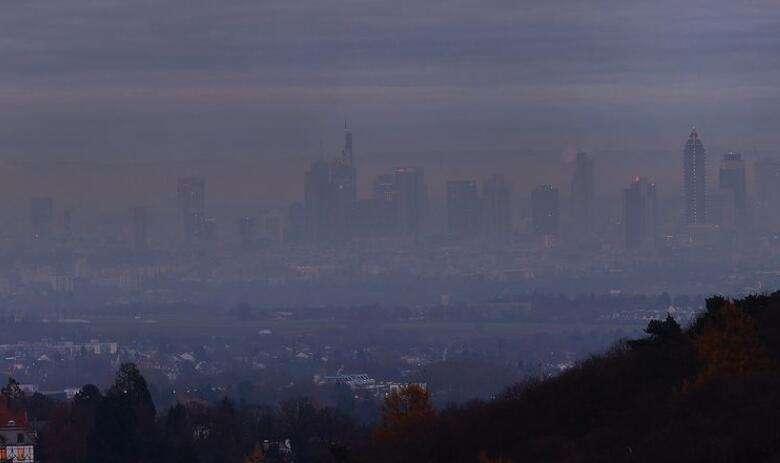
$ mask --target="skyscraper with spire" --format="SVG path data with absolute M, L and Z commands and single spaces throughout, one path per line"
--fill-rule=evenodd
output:
M 345 123 L 345 145 L 341 152 L 341 156 L 329 161 L 319 160 L 313 163 L 310 170 L 304 174 L 304 205 L 306 213 L 306 226 L 308 238 L 314 241 L 342 241 L 348 238 L 351 234 L 357 197 L 357 177 L 356 170 L 353 164 L 352 143 L 352 134 L 347 129 Z
M 331 164 L 331 178 L 334 211 L 333 221 L 335 237 L 339 241 L 348 238 L 352 231 L 355 208 L 357 200 L 357 172 L 353 163 L 352 142 L 352 134 L 348 129 L 345 120 L 345 138 L 341 158 L 334 160 Z
M 702 142 L 697 131 L 694 127 L 684 148 L 684 181 L 685 203 L 685 216 L 687 224 L 702 224 L 706 223 L 706 153 Z

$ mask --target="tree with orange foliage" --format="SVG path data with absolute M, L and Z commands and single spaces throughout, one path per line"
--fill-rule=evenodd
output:
M 430 436 L 436 413 L 431 403 L 429 395 L 425 388 L 419 385 L 408 385 L 390 393 L 384 401 L 380 422 L 374 430 L 374 444 L 380 451 L 380 455 L 393 455 L 394 461 L 425 461 L 424 455 Z
M 264 454 L 260 446 L 255 446 L 253 450 L 249 455 L 244 458 L 244 463 L 260 463 L 264 461 Z
M 716 376 L 743 377 L 754 371 L 769 368 L 772 363 L 759 338 L 754 320 L 738 306 L 730 301 L 723 301 L 719 309 L 692 339 L 694 348 L 699 357 L 705 364 L 695 383 L 700 384 Z

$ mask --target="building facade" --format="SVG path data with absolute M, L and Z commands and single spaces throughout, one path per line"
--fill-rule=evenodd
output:
M 557 236 L 559 232 L 560 204 L 559 195 L 559 190 L 551 185 L 541 185 L 533 190 L 531 196 L 531 209 L 532 227 L 533 233 L 537 236 Z
M 707 193 L 706 184 L 706 152 L 698 133 L 694 127 L 684 148 L 684 185 L 685 207 L 685 220 L 688 225 L 701 224 L 707 223 L 706 208 L 706 197 Z

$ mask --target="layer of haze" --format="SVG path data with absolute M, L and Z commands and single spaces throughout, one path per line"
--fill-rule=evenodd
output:
M 0 160 L 4 160 L 4 194 L 22 189 L 30 194 L 63 195 L 70 191 L 74 202 L 100 189 L 151 196 L 165 190 L 172 199 L 175 178 L 183 173 L 214 173 L 209 191 L 220 189 L 248 201 L 289 201 L 300 197 L 302 171 L 309 160 L 338 153 L 345 117 L 355 134 L 363 191 L 372 174 L 399 164 L 425 164 L 435 198 L 444 178 L 484 176 L 491 171 L 513 169 L 514 182 L 564 182 L 570 171 L 558 169 L 580 148 L 600 156 L 601 178 L 611 180 L 610 188 L 626 183 L 626 175 L 638 173 L 656 177 L 664 192 L 679 191 L 679 154 L 691 125 L 697 125 L 714 159 L 727 150 L 767 154 L 777 147 L 780 96 L 780 8 L 775 1 L 533 1 L 238 0 L 234 1 L 178 0 L 6 0 L 0 15 Z M 146 163 L 122 182 L 97 178 L 123 168 L 94 168 L 95 164 Z M 72 163 L 87 161 L 93 166 L 86 181 L 84 168 Z M 138 186 L 141 178 L 156 182 L 154 188 Z M 205 164 L 169 163 L 200 159 Z

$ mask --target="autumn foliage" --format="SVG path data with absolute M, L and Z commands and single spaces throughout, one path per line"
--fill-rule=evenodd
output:
M 685 327 L 672 316 L 650 322 L 643 338 L 618 342 L 611 350 L 585 360 L 558 376 L 532 380 L 510 387 L 496 400 L 448 407 L 435 413 L 429 407 L 423 390 L 408 390 L 387 398 L 381 422 L 374 431 L 371 456 L 363 461 L 423 463 L 513 463 L 529 461 L 608 462 L 780 461 L 780 378 L 780 296 L 780 292 L 733 301 L 717 297 L 707 300 L 707 310 Z
M 374 440 L 376 448 L 380 450 L 379 459 L 387 450 L 395 453 L 396 457 L 400 457 L 399 453 L 414 451 L 416 456 L 409 455 L 409 458 L 418 458 L 420 452 L 424 452 L 436 414 L 427 391 L 421 385 L 410 385 L 399 389 L 389 394 L 384 401 L 380 423 L 374 428 Z
M 771 367 L 772 363 L 759 338 L 754 320 L 740 307 L 732 301 L 724 301 L 715 313 L 704 324 L 699 333 L 693 335 L 692 340 L 693 346 L 703 365 L 696 379 L 696 384 L 700 384 L 714 377 L 744 377 L 753 372 Z

